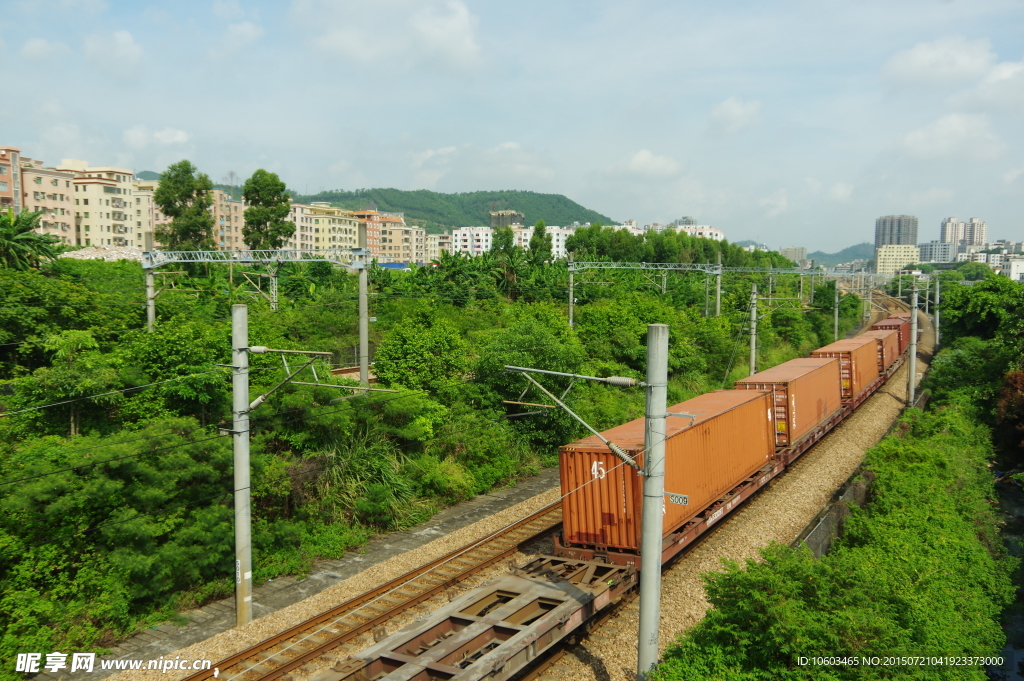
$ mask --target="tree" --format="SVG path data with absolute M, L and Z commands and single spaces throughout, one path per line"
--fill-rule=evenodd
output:
M 445 319 L 433 317 L 421 310 L 413 319 L 406 320 L 391 331 L 380 344 L 375 355 L 374 372 L 385 384 L 401 386 L 414 389 L 431 389 L 436 390 L 461 381 L 468 366 L 466 345 L 453 325 Z
M 250 249 L 279 249 L 285 241 L 295 233 L 295 224 L 285 219 L 290 211 L 290 197 L 286 190 L 286 186 L 276 174 L 259 168 L 244 184 L 243 198 L 248 205 L 244 214 L 243 238 Z
M 542 219 L 535 224 L 533 234 L 530 239 L 529 244 L 529 248 L 531 259 L 534 264 L 541 264 L 552 259 L 552 236 L 547 234 L 545 221 Z
M 167 247 L 180 250 L 213 250 L 214 217 L 211 212 L 213 183 L 205 173 L 198 173 L 196 167 L 186 159 L 172 165 L 162 174 L 160 184 L 154 194 L 154 201 L 163 213 L 172 219 L 170 223 L 156 230 L 157 239 Z
M 25 270 L 38 267 L 43 259 L 52 260 L 58 255 L 54 247 L 60 242 L 57 236 L 38 233 L 34 231 L 39 225 L 39 221 L 43 213 L 23 211 L 17 215 L 9 208 L 0 218 L 0 267 L 17 270 Z
M 513 250 L 515 246 L 515 238 L 513 230 L 509 227 L 505 226 L 495 229 L 493 234 L 491 252 L 499 254 L 502 253 L 507 253 Z
M 969 281 L 975 281 L 983 279 L 993 274 L 990 268 L 986 263 L 970 262 L 965 262 L 956 269 L 961 273 L 964 280 Z

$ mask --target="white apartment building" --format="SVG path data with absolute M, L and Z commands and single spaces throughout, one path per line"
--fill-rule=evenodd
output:
M 942 220 L 940 241 L 947 243 L 952 243 L 965 246 L 986 244 L 987 240 L 987 223 L 976 217 L 972 217 L 966 222 L 961 222 L 954 216 Z
M 291 238 L 285 243 L 284 248 L 289 249 L 311 249 L 315 247 L 314 236 L 315 237 L 312 206 L 292 202 L 287 219 L 295 224 L 296 229 Z
M 691 236 L 719 241 L 726 239 L 724 233 L 721 229 L 712 227 L 708 225 L 685 225 L 675 228 L 679 231 L 684 232 Z
M 876 267 L 876 273 L 891 276 L 908 265 L 918 263 L 920 258 L 920 252 L 917 246 L 906 244 L 886 244 L 876 249 L 875 253 Z
M 1008 277 L 1012 280 L 1018 282 L 1024 282 L 1024 256 L 1014 255 L 1006 256 L 1002 266 L 1001 274 Z
M 563 259 L 568 257 L 568 253 L 565 247 L 566 239 L 574 234 L 574 229 L 555 226 L 546 226 L 546 234 L 551 236 L 552 240 L 552 259 Z M 533 236 L 535 229 L 534 227 L 522 227 L 513 229 L 516 245 L 528 250 L 530 240 Z
M 464 227 L 453 229 L 452 234 L 452 248 L 453 252 L 467 253 L 475 257 L 491 250 L 493 231 L 490 227 Z
M 353 249 L 359 247 L 359 219 L 350 211 L 332 207 L 327 202 L 315 202 L 310 205 L 310 210 L 313 227 L 313 249 Z

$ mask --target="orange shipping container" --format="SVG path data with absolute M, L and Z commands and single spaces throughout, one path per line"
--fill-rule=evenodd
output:
M 826 420 L 842 407 L 842 397 L 840 387 L 840 361 L 836 358 L 802 358 L 789 361 L 735 382 L 736 390 L 767 390 L 772 394 L 775 426 L 775 444 L 779 447 L 785 447 L 798 442 L 819 424 Z
M 670 412 L 695 414 L 697 419 L 669 416 L 667 422 L 665 491 L 679 501 L 684 494 L 687 504 L 665 503 L 663 534 L 670 534 L 724 494 L 769 462 L 775 451 L 770 393 L 757 391 L 718 390 L 669 407 Z M 561 488 L 563 496 L 563 540 L 570 544 L 610 547 L 634 551 L 639 551 L 643 478 L 638 472 L 615 457 L 597 437 L 591 436 L 560 448 Z M 621 447 L 643 465 L 644 419 L 640 418 L 603 432 L 606 438 Z
M 878 356 L 880 373 L 884 373 L 896 360 L 900 354 L 899 349 L 899 333 L 898 329 L 880 329 L 866 332 L 860 336 L 867 338 L 875 338 L 878 343 Z
M 897 330 L 899 334 L 899 354 L 903 354 L 908 348 L 910 341 L 910 331 L 911 327 L 910 322 L 899 318 L 890 318 L 880 321 L 872 326 L 872 330 Z
M 840 359 L 841 386 L 843 398 L 849 400 L 856 396 L 879 376 L 877 356 L 877 341 L 873 338 L 858 337 L 838 341 L 812 352 L 811 357 L 834 357 Z

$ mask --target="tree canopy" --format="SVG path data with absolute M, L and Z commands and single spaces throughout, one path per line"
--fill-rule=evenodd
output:
M 56 246 L 60 242 L 58 237 L 33 231 L 38 228 L 42 212 L 23 211 L 17 214 L 10 209 L 0 215 L 0 266 L 10 269 L 23 270 L 38 268 L 43 261 L 52 260 L 57 256 Z
M 290 198 L 285 184 L 276 174 L 259 168 L 243 185 L 243 198 L 247 205 L 244 213 L 245 225 L 243 229 L 243 237 L 246 244 L 250 249 L 279 249 L 294 233 L 296 228 L 294 223 L 285 219 L 290 211 Z
M 214 218 L 210 211 L 213 204 L 213 183 L 205 173 L 200 173 L 190 161 L 183 160 L 172 165 L 162 174 L 160 184 L 154 194 L 154 202 L 163 214 L 171 218 L 171 222 L 155 230 L 156 237 L 167 248 L 181 250 L 209 250 L 213 248 Z

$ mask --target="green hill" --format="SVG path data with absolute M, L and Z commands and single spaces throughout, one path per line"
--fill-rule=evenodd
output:
M 426 227 L 432 232 L 452 227 L 481 226 L 489 225 L 489 211 L 515 209 L 524 214 L 525 224 L 531 225 L 542 219 L 549 225 L 565 225 L 577 221 L 581 223 L 596 222 L 612 225 L 612 219 L 595 211 L 588 209 L 560 194 L 544 194 L 528 191 L 506 190 L 448 194 L 425 190 L 410 191 L 386 188 L 353 191 L 335 190 L 312 195 L 294 195 L 295 200 L 303 203 L 325 201 L 339 207 L 351 210 L 365 209 L 372 203 L 380 211 L 404 213 L 407 221 Z
M 816 251 L 808 254 L 808 259 L 814 259 L 817 265 L 825 267 L 832 267 L 841 263 L 846 263 L 856 259 L 873 260 L 875 256 L 874 247 L 872 243 L 864 242 L 844 249 L 836 253 L 832 254 L 825 253 L 821 251 Z

